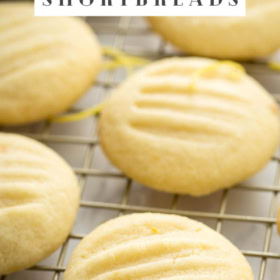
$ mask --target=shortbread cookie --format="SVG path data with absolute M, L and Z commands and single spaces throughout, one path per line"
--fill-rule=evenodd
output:
M 101 56 L 100 47 L 91 29 L 81 20 L 77 18 L 57 17 L 33 17 L 33 6 L 29 3 L 0 3 L 0 100 L 0 124 L 9 125 L 22 124 L 40 120 L 63 111 L 70 107 L 91 85 L 96 77 L 101 65 Z
M 73 172 L 66 162 L 50 149 L 43 145 L 35 141 L 25 137 L 17 135 L 0 133 L 0 275 L 8 274 L 20 270 L 33 266 L 59 248 L 66 239 L 72 227 L 77 212 L 79 201 L 79 190 L 77 180 Z
M 131 279 L 136 280 L 165 279 L 200 280 L 205 279 L 210 280 L 253 280 L 253 275 L 251 269 L 246 260 L 236 247 L 221 235 L 203 224 L 182 216 L 144 213 L 146 214 L 134 214 L 120 217 L 107 222 L 99 227 L 82 240 L 74 252 L 64 276 L 64 280 L 85 280 L 90 279 L 95 280 L 124 280 Z
M 273 154 L 278 144 L 279 138 L 279 118 L 278 107 L 270 95 L 254 80 L 232 63 L 219 63 L 214 60 L 198 58 L 174 58 L 160 61 L 152 64 L 130 77 L 118 87 L 106 103 L 101 117 L 100 130 L 100 135 L 102 147 L 111 161 L 127 175 L 145 185 L 163 191 L 189 194 L 197 196 L 207 194 L 222 188 L 229 187 L 249 177 L 261 169 L 268 161 Z
M 153 30 L 159 33 L 165 39 L 179 48 L 184 52 L 196 55 L 220 58 L 243 59 L 251 59 L 269 55 L 276 51 L 280 46 L 280 39 L 279 35 L 280 25 L 280 0 L 247 0 L 247 17 L 150 17 L 148 20 Z

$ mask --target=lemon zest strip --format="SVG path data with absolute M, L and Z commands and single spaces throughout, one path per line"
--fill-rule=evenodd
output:
M 101 103 L 97 105 L 89 108 L 85 110 L 81 111 L 77 113 L 69 114 L 63 116 L 53 117 L 49 118 L 49 121 L 52 122 L 58 123 L 75 122 L 82 120 L 91 116 L 97 115 L 100 114 L 104 106 L 104 103 Z
M 280 71 L 280 62 L 269 62 L 268 65 L 269 68 L 276 71 Z
M 140 57 L 132 56 L 128 55 L 121 51 L 112 47 L 104 46 L 103 49 L 103 55 L 111 57 L 112 61 L 105 61 L 103 64 L 103 69 L 108 70 L 113 70 L 122 67 L 124 67 L 128 73 L 131 73 L 134 67 L 144 65 L 150 62 L 149 60 Z M 63 115 L 64 116 L 50 117 L 48 120 L 51 122 L 61 123 L 72 122 L 76 122 L 82 120 L 86 118 L 100 114 L 103 108 L 104 104 L 100 102 L 100 104 L 94 106 L 76 113 Z
M 121 51 L 117 49 L 106 46 L 104 46 L 103 49 L 103 55 L 111 57 L 114 61 L 106 61 L 103 65 L 103 69 L 108 70 L 113 70 L 117 68 L 124 67 L 128 71 L 126 72 L 131 73 L 133 68 L 137 66 L 141 66 L 149 63 L 150 61 L 147 59 L 135 56 L 128 55 Z
M 231 61 L 219 61 L 197 70 L 192 74 L 189 85 L 189 90 L 192 92 L 196 91 L 197 87 L 197 83 L 199 79 L 200 78 L 205 74 L 216 71 L 217 70 L 221 67 L 223 66 L 227 66 L 233 70 L 228 73 L 228 77 L 232 80 L 237 81 L 241 79 L 242 75 L 246 72 L 243 66 L 235 62 Z

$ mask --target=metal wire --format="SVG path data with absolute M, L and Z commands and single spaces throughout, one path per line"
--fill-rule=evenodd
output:
M 226 227 L 225 222 L 240 222 L 246 224 L 251 223 L 266 226 L 265 236 L 262 250 L 241 250 L 246 257 L 260 258 L 258 280 L 270 279 L 266 278 L 266 273 L 268 269 L 267 263 L 270 258 L 278 261 L 280 267 L 280 252 L 271 252 L 270 247 L 272 236 L 273 227 L 276 222 L 275 216 L 277 204 L 277 197 L 280 192 L 280 159 L 276 156 L 271 159 L 277 166 L 277 171 L 273 184 L 262 182 L 256 185 L 248 183 L 236 187 L 235 190 L 243 190 L 252 193 L 261 193 L 272 194 L 271 204 L 268 217 L 240 214 L 227 214 L 227 208 L 230 194 L 233 189 L 224 190 L 219 200 L 215 201 L 219 206 L 217 212 L 185 210 L 178 209 L 178 202 L 181 196 L 174 194 L 169 208 L 137 205 L 130 203 L 129 199 L 133 186 L 133 181 L 120 172 L 104 170 L 92 167 L 92 163 L 95 156 L 95 151 L 99 144 L 94 126 L 91 136 L 54 134 L 51 131 L 52 124 L 44 123 L 44 129 L 39 133 L 22 133 L 28 136 L 43 142 L 59 144 L 83 145 L 87 147 L 85 153 L 82 167 L 75 167 L 74 170 L 79 177 L 81 189 L 83 195 L 88 177 L 111 179 L 109 178 L 113 178 L 125 180 L 123 195 L 120 203 L 105 202 L 85 199 L 81 199 L 80 203 L 80 207 L 86 209 L 98 209 L 115 210 L 120 215 L 131 212 L 157 212 L 182 215 L 197 219 L 205 219 L 216 222 L 216 231 L 221 232 Z M 133 23 L 133 19 L 128 17 L 123 17 L 113 22 L 106 19 L 102 19 L 87 18 L 85 19 L 93 28 L 100 37 L 110 35 L 114 35 L 114 41 L 111 45 L 122 50 L 124 47 L 126 51 L 133 55 L 140 55 L 154 59 L 167 56 L 174 54 L 179 55 L 176 51 L 172 52 L 166 50 L 166 44 L 161 42 L 158 48 L 148 49 L 140 45 L 126 46 L 126 41 L 129 36 L 153 36 L 147 26 L 141 23 Z M 49 279 L 55 280 L 62 279 L 62 274 L 65 269 L 64 265 L 67 252 L 71 240 L 80 240 L 86 235 L 81 233 L 71 233 L 66 241 L 61 248 L 55 265 L 37 265 L 29 270 L 45 272 L 54 272 Z M 279 75 L 268 70 L 264 63 L 246 63 L 244 65 L 249 72 L 257 75 L 261 73 L 265 75 Z M 115 74 L 109 73 L 105 79 L 100 78 L 95 85 L 105 91 L 115 87 L 118 83 Z M 276 99 L 280 102 L 280 87 L 273 93 Z M 0 280 L 9 280 L 9 276 L 0 276 Z
M 263 248 L 263 252 L 266 253 L 269 251 L 272 235 L 272 224 L 267 224 L 264 247 Z M 273 217 L 275 213 L 277 208 L 276 201 L 277 195 L 277 191 L 273 191 L 273 195 L 270 208 L 269 215 L 271 217 Z M 262 259 L 260 271 L 259 279 L 264 279 L 267 265 L 267 259 L 263 257 Z M 277 185 L 279 184 L 280 174 L 280 168 L 279 163 L 277 167 L 277 172 L 274 181 L 275 185 Z

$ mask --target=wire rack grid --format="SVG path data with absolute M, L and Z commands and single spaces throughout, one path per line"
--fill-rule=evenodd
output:
M 276 213 L 280 195 L 280 158 L 277 153 L 271 160 L 264 170 L 249 180 L 232 189 L 221 191 L 206 197 L 194 198 L 187 196 L 172 195 L 151 190 L 128 178 L 110 164 L 102 153 L 98 142 L 97 131 L 98 119 L 94 117 L 76 123 L 58 124 L 43 122 L 28 126 L 12 128 L 1 128 L 1 131 L 21 133 L 43 142 L 51 147 L 64 157 L 71 165 L 79 178 L 81 193 L 80 207 L 77 220 L 72 232 L 61 248 L 46 260 L 31 269 L 6 276 L 0 276 L 1 280 L 33 279 L 50 280 L 62 279 L 64 270 L 75 247 L 86 234 L 90 232 L 99 224 L 109 219 L 123 214 L 135 212 L 156 212 L 177 214 L 200 220 L 224 235 L 236 245 L 246 257 L 251 265 L 256 279 L 261 280 L 280 280 L 280 241 L 276 231 Z M 123 50 L 130 54 L 142 56 L 151 59 L 156 59 L 180 54 L 150 31 L 144 19 L 140 18 L 121 17 L 108 18 L 89 17 L 85 19 L 97 34 L 102 44 L 109 45 Z M 109 93 L 126 75 L 124 70 L 120 69 L 112 72 L 103 71 L 88 93 L 71 110 L 81 110 L 104 99 Z M 270 70 L 266 67 L 265 60 L 252 63 L 244 63 L 246 70 L 258 80 L 280 101 L 280 87 L 278 83 L 280 74 Z

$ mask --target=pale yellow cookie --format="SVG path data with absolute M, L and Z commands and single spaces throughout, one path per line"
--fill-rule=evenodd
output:
M 280 39 L 279 35 L 280 25 L 280 0 L 247 0 L 247 17 L 150 17 L 148 20 L 153 30 L 161 34 L 163 38 L 176 46 L 184 52 L 196 55 L 220 58 L 241 59 L 251 59 L 269 55 L 276 51 L 280 46 Z
M 100 129 L 100 140 L 105 153 L 112 162 L 127 175 L 147 186 L 160 190 L 176 193 L 184 193 L 198 196 L 210 193 L 222 188 L 229 187 L 249 177 L 264 167 L 276 149 L 279 139 L 279 117 L 278 106 L 270 95 L 253 79 L 232 63 L 219 63 L 214 60 L 198 58 L 172 58 L 153 63 L 129 78 L 118 87 L 104 106 L 101 118 Z
M 182 216 L 144 213 L 146 214 L 134 214 L 120 217 L 107 222 L 99 227 L 83 239 L 74 252 L 64 275 L 64 280 L 117 280 L 152 280 L 166 279 L 175 280 L 253 280 L 253 275 L 250 267 L 246 260 L 236 247 L 221 235 L 203 224 Z
M 59 17 L 34 17 L 33 5 L 29 3 L 2 3 L 0 5 L 0 120 L 0 124 L 9 125 L 22 124 L 40 120 L 63 111 L 70 107 L 79 97 L 87 91 L 95 79 L 100 68 L 101 62 L 101 54 L 100 47 L 92 30 L 81 20 L 77 18 Z
M 31 139 L 17 135 L 0 133 L 0 275 L 8 274 L 20 270 L 33 266 L 59 248 L 66 239 L 73 225 L 78 208 L 79 200 L 79 190 L 77 180 L 73 172 L 66 162 L 55 153 L 47 147 Z

